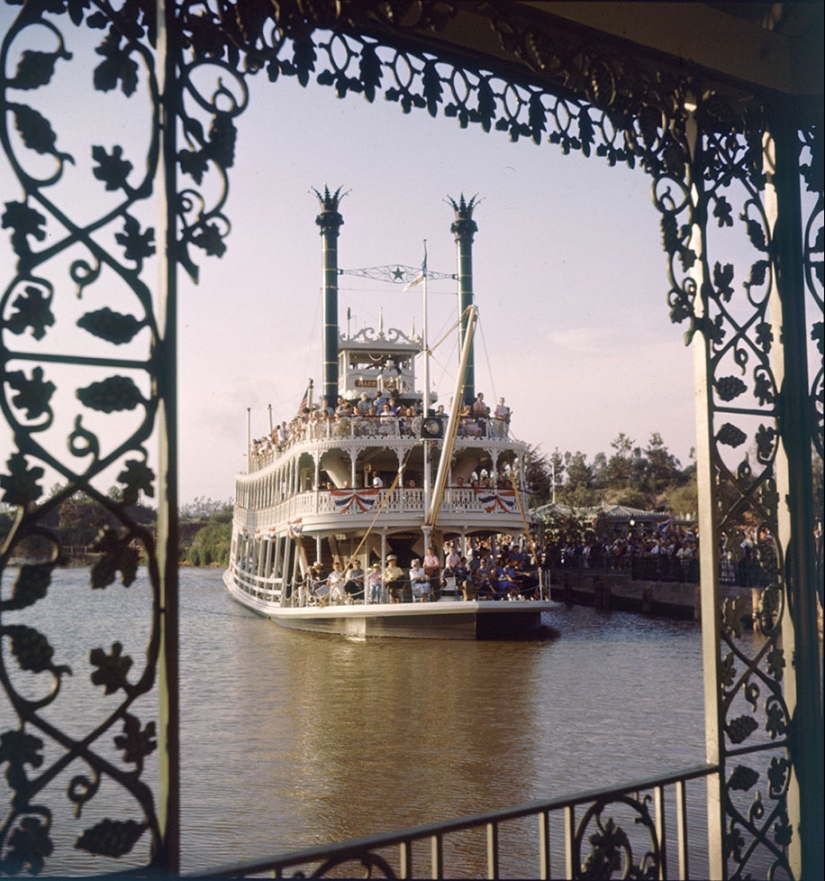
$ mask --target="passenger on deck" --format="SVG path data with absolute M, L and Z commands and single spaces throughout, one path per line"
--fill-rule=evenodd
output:
M 353 602 L 357 600 L 363 600 L 364 596 L 365 573 L 359 560 L 355 559 L 347 570 L 345 576 L 345 585 L 344 587 L 348 602 Z
M 387 565 L 382 576 L 382 580 L 384 585 L 388 591 L 391 603 L 401 603 L 402 584 L 404 576 L 403 570 L 397 564 L 397 555 L 389 555 L 387 558 Z
M 430 600 L 430 583 L 425 568 L 421 566 L 419 559 L 413 559 L 409 573 L 413 602 L 424 602 Z
M 449 547 L 449 552 L 446 557 L 445 562 L 445 568 L 453 570 L 459 565 L 461 558 L 453 543 L 451 543 Z
M 495 574 L 494 567 L 491 565 L 489 557 L 483 556 L 480 560 L 478 568 L 474 570 L 473 580 L 477 595 L 479 599 L 491 599 L 496 597 L 496 591 L 494 585 Z
M 333 570 L 328 577 L 327 581 L 329 588 L 329 601 L 333 603 L 342 603 L 346 600 L 345 583 L 345 578 L 341 562 L 335 561 L 333 565 Z
M 482 430 L 476 419 L 472 414 L 470 406 L 466 405 L 462 410 L 459 431 L 459 435 L 464 437 L 475 438 L 482 436 Z
M 457 589 L 461 590 L 464 600 L 471 600 L 475 599 L 476 590 L 467 563 L 466 557 L 460 557 L 458 565 L 452 569 L 453 575 Z
M 495 425 L 495 436 L 499 438 L 504 438 L 506 437 L 511 414 L 510 408 L 505 405 L 505 400 L 502 396 L 494 411 Z
M 504 558 L 499 558 L 495 567 L 495 580 L 494 584 L 496 592 L 496 599 L 501 600 L 517 596 L 519 592 L 517 583 L 515 577 L 515 571 Z
M 472 406 L 472 415 L 478 418 L 483 418 L 489 415 L 490 409 L 484 401 L 484 397 L 483 393 L 478 393 L 477 397 Z
M 437 600 L 440 592 L 440 582 L 439 573 L 441 565 L 440 559 L 436 553 L 434 546 L 429 546 L 423 560 L 423 566 L 431 587 L 430 595 Z
M 381 564 L 376 561 L 372 566 L 367 576 L 367 580 L 369 588 L 369 603 L 379 603 L 383 601 L 382 588 Z
M 324 606 L 327 604 L 329 596 L 329 586 L 326 579 L 323 576 L 320 562 L 316 562 L 310 569 L 308 576 L 311 594 L 316 599 L 320 605 Z

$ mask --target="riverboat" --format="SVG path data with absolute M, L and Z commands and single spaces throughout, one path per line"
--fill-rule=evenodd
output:
M 477 312 L 472 300 L 471 242 L 476 226 L 472 219 L 474 200 L 454 202 L 458 270 L 459 317 L 456 327 L 461 342 L 457 384 L 448 414 L 437 408 L 430 389 L 426 332 L 426 285 L 435 274 L 423 267 L 378 267 L 390 281 L 424 285 L 424 325 L 420 334 L 380 326 L 342 333 L 337 324 L 338 283 L 337 246 L 340 193 L 320 192 L 324 307 L 324 379 L 320 406 L 313 406 L 313 382 L 293 419 L 274 428 L 268 437 L 249 442 L 248 471 L 236 475 L 234 516 L 230 563 L 223 578 L 232 597 L 247 608 L 290 628 L 358 637 L 377 636 L 466 639 L 519 638 L 549 631 L 541 616 L 557 607 L 541 584 L 540 573 L 519 573 L 518 587 L 484 597 L 452 576 L 441 551 L 447 544 L 471 558 L 483 543 L 486 550 L 519 545 L 529 554 L 530 527 L 525 486 L 527 444 L 515 438 L 504 408 L 485 414 L 474 389 L 473 336 Z M 442 567 L 428 575 L 429 596 L 418 602 L 408 572 L 413 561 L 423 559 L 429 546 L 436 548 Z M 390 563 L 404 572 L 399 583 L 370 586 L 369 572 L 385 573 Z M 340 575 L 357 560 L 365 581 L 350 581 L 346 591 Z M 416 362 L 423 366 L 422 388 L 417 387 Z

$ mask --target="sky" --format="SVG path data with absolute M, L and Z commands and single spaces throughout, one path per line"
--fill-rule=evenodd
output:
M 201 284 L 183 289 L 180 302 L 182 495 L 223 498 L 232 491 L 226 472 L 244 465 L 248 406 L 255 438 L 267 431 L 269 404 L 276 422 L 293 415 L 310 375 L 320 384 L 321 240 L 315 222 L 319 204 L 309 188 L 344 187 L 338 266 L 350 269 L 398 263 L 418 265 L 426 238 L 430 270 L 455 272 L 456 248 L 450 229 L 454 214 L 444 197 L 479 196 L 473 254 L 475 299 L 481 317 L 476 342 L 476 387 L 488 400 L 504 396 L 513 410 L 513 433 L 544 450 L 610 452 L 610 442 L 623 431 L 643 447 L 657 431 L 685 466 L 694 442 L 692 356 L 668 318 L 666 264 L 648 180 L 643 173 L 608 167 L 601 159 L 562 155 L 552 144 L 510 143 L 504 135 L 459 129 L 455 121 L 401 113 L 397 105 L 351 97 L 342 101 L 320 87 L 304 89 L 290 82 L 255 91 L 247 117 L 241 120 L 236 167 L 230 182 L 230 217 L 234 225 L 225 258 L 203 265 Z M 386 326 L 421 329 L 422 301 L 418 288 L 408 293 L 341 276 L 338 321 L 343 328 L 349 306 L 353 329 L 377 326 L 380 309 Z M 438 338 L 453 322 L 457 306 L 454 281 L 440 281 L 428 286 L 429 338 Z M 430 370 L 442 400 L 452 396 L 454 347 L 448 345 Z
M 642 171 L 608 167 L 602 158 L 563 154 L 554 144 L 511 143 L 506 135 L 415 111 L 409 114 L 380 97 L 372 105 L 356 94 L 339 100 L 329 88 L 283 78 L 274 85 L 262 78 L 251 83 L 249 108 L 238 119 L 239 134 L 225 211 L 233 226 L 220 260 L 195 252 L 201 269 L 198 285 L 181 274 L 179 301 L 180 500 L 184 505 L 200 497 L 226 501 L 233 496 L 233 472 L 245 469 L 248 407 L 254 438 L 268 431 L 270 404 L 275 422 L 293 416 L 310 376 L 321 382 L 321 241 L 315 221 L 319 206 L 311 188 L 344 188 L 338 266 L 351 269 L 396 263 L 419 265 L 426 239 L 431 270 L 454 273 L 456 254 L 448 197 L 477 196 L 473 289 L 481 320 L 476 340 L 476 387 L 488 400 L 504 396 L 513 413 L 512 433 L 543 451 L 611 452 L 610 442 L 622 431 L 644 448 L 655 431 L 685 466 L 694 443 L 692 355 L 668 317 L 666 261 L 649 179 Z M 94 94 L 89 87 L 90 70 L 99 60 L 82 36 L 66 32 L 78 59 L 48 88 L 23 96 L 52 120 L 60 148 L 74 155 L 55 191 L 77 218 L 90 218 L 114 201 L 92 177 L 91 145 L 121 145 L 134 167 L 130 181 L 137 180 L 148 131 L 143 84 L 133 100 L 118 93 Z M 407 293 L 343 275 L 339 297 L 341 326 L 350 307 L 352 331 L 378 323 L 408 331 L 423 324 L 420 288 Z M 48 343 L 70 351 L 79 338 L 73 322 L 96 301 L 128 303 L 128 294 L 104 274 L 78 298 L 65 260 L 50 267 L 58 321 Z M 430 340 L 440 337 L 454 321 L 457 303 L 454 282 L 440 281 L 429 286 Z M 74 372 L 64 369 L 60 385 L 69 403 L 46 436 L 59 457 L 79 408 L 71 393 Z M 449 341 L 437 353 L 430 373 L 443 402 L 452 396 L 456 351 Z M 136 414 L 105 418 L 84 412 L 84 427 L 96 425 L 112 445 L 135 425 Z M 3 165 L 0 201 L 20 199 L 19 188 Z M 3 232 L 1 263 L 11 266 L 7 232 Z M 8 432 L 0 436 L 3 463 L 12 444 Z M 146 227 L 154 223 L 151 210 L 135 209 Z M 11 338 L 13 345 L 37 347 L 35 341 Z M 48 243 L 61 233 L 50 220 Z M 151 260 L 143 277 L 153 284 Z M 112 484 L 118 468 L 101 479 Z M 134 343 L 145 347 L 145 332 Z

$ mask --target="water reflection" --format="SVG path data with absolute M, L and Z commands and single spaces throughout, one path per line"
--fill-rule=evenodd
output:
M 186 868 L 193 868 L 402 828 L 610 784 L 702 762 L 704 757 L 699 626 L 577 608 L 555 612 L 551 623 L 563 634 L 556 642 L 483 643 L 391 640 L 350 641 L 336 637 L 285 631 L 231 604 L 213 573 L 186 572 L 185 591 L 196 585 L 199 612 L 184 615 L 184 703 Z
M 548 620 L 562 635 L 552 642 L 462 642 L 379 639 L 364 641 L 286 631 L 231 602 L 216 570 L 182 570 L 181 653 L 183 870 L 188 871 L 574 793 L 702 763 L 704 756 L 700 630 L 696 625 L 579 608 L 561 609 Z M 112 709 L 90 681 L 89 649 L 119 640 L 138 666 L 145 655 L 149 593 L 144 573 L 133 587 L 90 591 L 85 570 L 58 571 L 48 598 L 27 611 L 27 623 L 48 635 L 55 650 L 55 663 L 68 663 L 75 670 L 50 717 L 74 734 L 87 730 L 88 720 Z M 516 848 L 501 867 L 511 876 L 535 875 L 536 821 L 515 823 L 503 833 Z M 450 839 L 444 853 L 451 872 L 468 876 L 484 875 L 482 830 Z M 47 867 L 53 873 L 104 870 L 93 862 L 78 866 L 72 823 L 67 821 L 59 857 Z M 704 792 L 701 786 L 690 793 L 693 828 L 704 838 Z M 110 817 L 132 816 L 131 807 L 114 805 L 108 792 L 98 808 Z M 69 809 L 64 778 L 50 800 L 57 810 Z M 97 803 L 85 808 L 80 827 L 91 826 Z M 154 717 L 154 696 L 139 713 L 144 722 Z M 561 854 L 561 829 L 556 828 L 553 847 Z M 693 866 L 701 865 L 702 851 L 693 853 Z

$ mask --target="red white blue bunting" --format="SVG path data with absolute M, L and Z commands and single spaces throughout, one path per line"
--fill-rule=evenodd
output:
M 330 492 L 333 498 L 336 509 L 339 513 L 345 513 L 353 511 L 367 512 L 371 510 L 379 496 L 379 489 L 364 489 L 360 490 L 344 489 L 332 489 Z
M 496 490 L 480 488 L 475 488 L 475 493 L 476 497 L 482 505 L 487 513 L 492 513 L 499 508 L 504 511 L 509 513 L 514 511 L 516 505 L 515 490 L 511 489 Z

